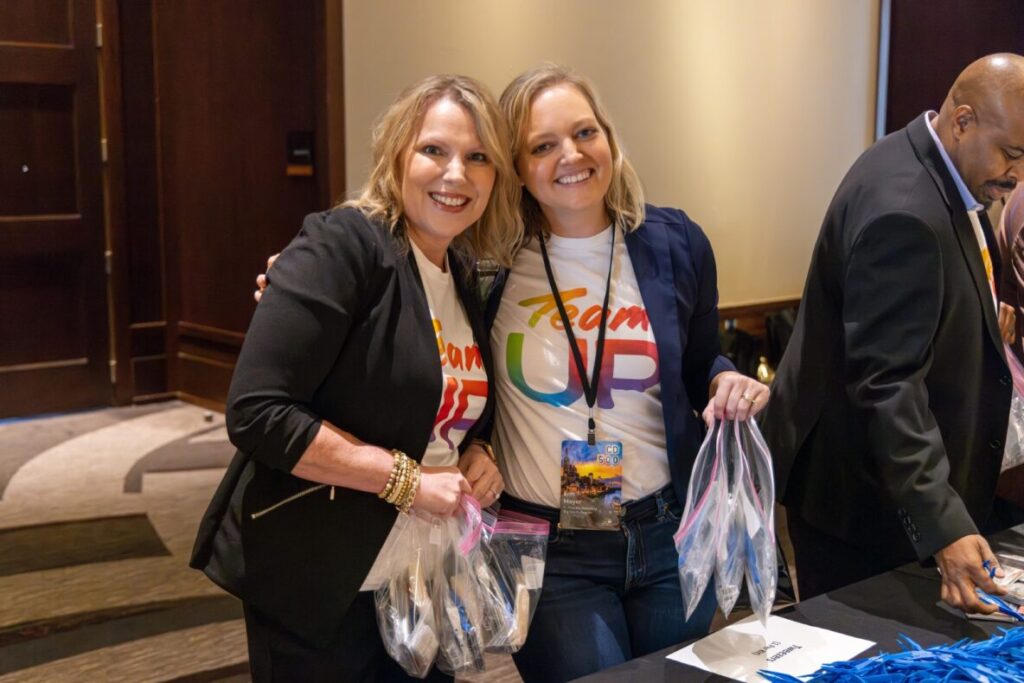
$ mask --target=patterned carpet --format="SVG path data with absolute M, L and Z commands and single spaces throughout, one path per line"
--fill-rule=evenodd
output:
M 130 681 L 231 682 L 250 681 L 241 604 L 187 565 L 198 522 L 233 453 L 225 431 L 223 415 L 173 400 L 167 403 L 19 420 L 0 420 L 0 683 L 19 681 Z M 488 670 L 463 682 L 517 683 L 521 681 L 510 656 L 488 656 Z M 725 624 L 719 613 L 713 628 Z M 781 539 L 792 557 L 785 532 Z
M 241 604 L 187 565 L 198 522 L 234 450 L 227 441 L 223 416 L 178 401 L 148 406 L 121 408 L 0 423 L 0 681 L 163 681 L 249 681 Z M 471 680 L 513 683 L 520 680 L 509 657 L 493 657 L 489 671 Z

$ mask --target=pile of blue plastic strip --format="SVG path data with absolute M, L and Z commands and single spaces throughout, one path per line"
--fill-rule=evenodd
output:
M 1024 679 L 1024 627 L 1010 629 L 1000 628 L 1001 633 L 983 641 L 962 640 L 954 644 L 924 648 L 906 636 L 900 636 L 899 641 L 903 652 L 885 653 L 869 658 L 830 663 L 808 676 L 800 677 L 764 670 L 758 673 L 772 683 L 837 683 L 841 682 L 890 683 L 970 682 L 975 683 L 1021 683 Z

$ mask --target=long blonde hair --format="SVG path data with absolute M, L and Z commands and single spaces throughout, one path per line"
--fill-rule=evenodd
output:
M 434 75 L 417 82 L 403 91 L 378 119 L 372 132 L 372 150 L 373 168 L 359 196 L 341 205 L 356 207 L 369 217 L 382 220 L 396 237 L 406 244 L 407 236 L 403 218 L 402 179 L 405 159 L 428 108 L 438 100 L 448 99 L 462 106 L 473 119 L 477 133 L 496 172 L 494 186 L 481 218 L 452 241 L 453 247 L 464 256 L 474 259 L 486 258 L 508 267 L 524 238 L 523 222 L 518 210 L 521 191 L 510 152 L 508 128 L 493 97 L 487 88 L 474 79 L 459 75 Z
M 644 193 L 639 177 L 622 152 L 613 125 L 592 84 L 584 77 L 570 68 L 556 64 L 547 63 L 518 75 L 506 88 L 500 97 L 500 105 L 512 133 L 512 157 L 518 158 L 526 143 L 531 107 L 535 98 L 546 89 L 564 83 L 574 86 L 587 100 L 607 138 L 612 156 L 612 175 L 609 188 L 604 198 L 606 210 L 613 221 L 628 232 L 640 226 L 644 220 Z M 520 207 L 524 222 L 531 233 L 548 232 L 549 228 L 538 201 L 525 189 L 521 193 Z

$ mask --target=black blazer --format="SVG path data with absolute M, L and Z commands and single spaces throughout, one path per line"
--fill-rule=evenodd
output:
M 238 450 L 201 523 L 191 563 L 217 583 L 309 641 L 323 645 L 331 639 L 364 580 L 395 519 L 396 509 L 370 493 L 318 485 L 289 474 L 325 419 L 370 444 L 402 450 L 418 461 L 425 451 L 441 399 L 441 364 L 426 299 L 412 253 L 402 248 L 385 228 L 350 207 L 307 216 L 301 231 L 269 271 L 273 282 L 255 312 L 232 379 L 226 416 L 229 437 Z M 490 378 L 492 361 L 479 307 L 456 255 L 449 253 L 449 264 Z M 494 408 L 490 391 L 480 425 Z
M 961 198 L 922 117 L 876 143 L 857 160 L 842 182 L 828 210 L 816 244 L 793 336 L 780 364 L 767 412 L 765 434 L 774 456 L 779 499 L 809 524 L 854 545 L 899 561 L 926 558 L 962 536 L 974 533 L 990 514 L 1007 426 L 1011 381 L 979 249 Z

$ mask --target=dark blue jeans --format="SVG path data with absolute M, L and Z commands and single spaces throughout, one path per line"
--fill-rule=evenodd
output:
M 716 607 L 713 586 L 709 588 L 691 619 L 685 620 L 677 569 L 677 554 L 671 537 L 679 525 L 680 507 L 670 487 L 626 506 L 620 532 L 557 530 L 550 536 L 542 594 L 524 647 L 513 657 L 525 683 L 567 681 L 707 633 Z M 558 510 L 506 497 L 501 500 L 504 507 L 547 519 L 556 530 Z

